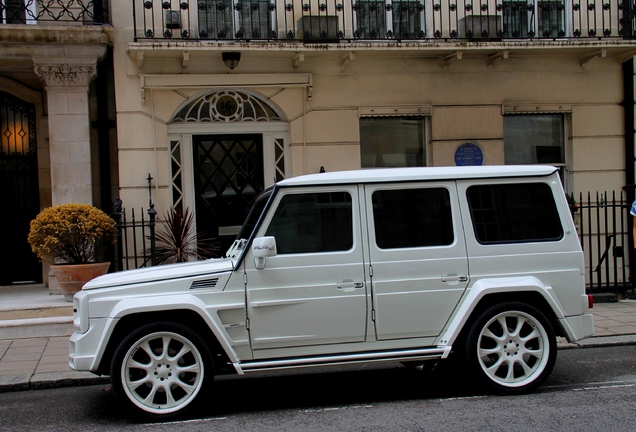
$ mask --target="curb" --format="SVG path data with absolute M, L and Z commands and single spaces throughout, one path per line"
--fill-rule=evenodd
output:
M 70 372 L 46 373 L 13 377 L 0 377 L 0 393 L 19 391 L 47 389 L 69 387 L 74 387 L 107 384 L 111 382 L 107 376 L 97 376 L 91 373 L 85 372 Z
M 557 349 L 578 349 L 595 348 L 606 347 L 621 346 L 636 345 L 636 334 L 631 334 L 629 335 L 601 336 L 588 338 L 576 343 L 570 343 L 561 337 L 557 338 Z
M 606 347 L 619 346 L 636 345 L 636 334 L 630 334 L 626 335 L 602 336 L 585 339 L 576 344 L 581 348 L 589 348 Z

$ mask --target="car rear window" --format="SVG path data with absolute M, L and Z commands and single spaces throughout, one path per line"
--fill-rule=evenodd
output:
M 563 237 L 563 230 L 551 188 L 545 183 L 478 185 L 469 187 L 467 191 L 467 197 L 474 229 L 477 240 L 483 244 L 514 243 L 545 241 L 557 241 Z

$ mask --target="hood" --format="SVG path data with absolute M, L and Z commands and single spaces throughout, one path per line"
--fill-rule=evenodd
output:
M 83 290 L 90 290 L 100 288 L 120 286 L 147 282 L 198 276 L 199 275 L 208 275 L 221 272 L 233 270 L 234 262 L 230 259 L 221 258 L 217 259 L 211 259 L 203 261 L 163 265 L 133 270 L 129 270 L 112 273 L 101 276 L 90 281 L 84 285 Z

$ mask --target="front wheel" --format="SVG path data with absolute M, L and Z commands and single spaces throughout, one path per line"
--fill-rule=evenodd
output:
M 537 309 L 529 304 L 518 302 L 511 302 L 492 306 L 483 312 L 474 322 L 467 335 L 465 351 L 470 366 L 481 380 L 499 392 L 508 393 L 520 393 L 532 390 L 541 384 L 550 375 L 556 360 L 556 341 L 553 329 L 548 319 Z
M 207 344 L 190 328 L 179 323 L 160 322 L 145 325 L 135 330 L 124 339 L 116 350 L 111 365 L 111 382 L 115 394 L 124 400 L 133 411 L 146 417 L 155 418 L 167 418 L 182 414 L 201 398 L 205 384 L 213 379 L 214 374 L 211 354 Z

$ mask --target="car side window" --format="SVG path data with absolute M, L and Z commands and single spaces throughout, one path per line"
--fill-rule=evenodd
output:
M 275 236 L 278 254 L 287 254 L 343 251 L 351 249 L 353 245 L 352 206 L 352 198 L 348 192 L 321 192 L 317 193 L 289 194 L 283 196 L 268 227 L 265 236 Z
M 480 185 L 472 186 L 467 189 L 468 203 L 477 241 L 483 244 L 516 243 L 542 241 L 555 241 L 563 238 L 563 230 L 552 191 L 549 185 L 542 183 Z
M 442 188 L 414 188 L 412 189 L 401 189 L 377 190 L 372 194 L 374 226 L 377 246 L 382 249 L 389 249 L 440 246 L 453 244 L 454 238 L 449 190 Z

